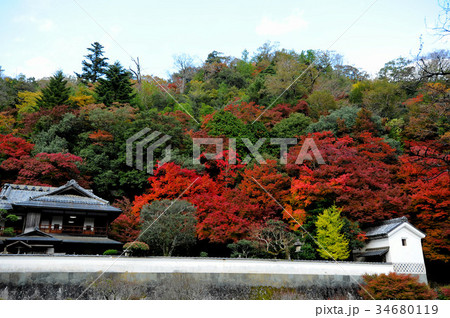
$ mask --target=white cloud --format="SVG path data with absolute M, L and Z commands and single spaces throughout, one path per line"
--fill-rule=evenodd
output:
M 260 35 L 281 35 L 296 31 L 303 29 L 307 26 L 307 22 L 303 19 L 303 13 L 297 10 L 290 15 L 281 19 L 277 19 L 275 20 L 268 17 L 262 17 L 260 24 L 256 28 L 256 33 Z

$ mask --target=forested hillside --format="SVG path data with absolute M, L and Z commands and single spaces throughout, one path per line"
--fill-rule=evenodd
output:
M 450 207 L 449 168 L 450 118 L 450 51 L 434 51 L 415 61 L 402 58 L 387 62 L 374 79 L 370 78 L 364 71 L 342 63 L 343 58 L 336 53 L 310 50 L 296 52 L 279 49 L 269 43 L 263 44 L 254 54 L 244 51 L 239 59 L 214 50 L 200 65 L 187 55 L 178 55 L 175 60 L 178 71 L 167 80 L 141 74 L 139 60 L 130 72 L 118 62 L 110 61 L 100 43 L 92 43 L 84 59 L 82 73 L 74 75 L 57 72 L 50 78 L 0 77 L 0 183 L 60 186 L 72 178 L 125 211 L 111 226 L 111 236 L 126 243 L 137 238 L 141 229 L 151 223 L 170 203 L 181 195 L 175 209 L 158 228 L 159 235 L 146 234 L 138 239 L 150 244 L 150 253 L 157 255 L 195 255 L 316 259 L 330 257 L 320 251 L 315 241 L 321 239 L 320 227 L 332 229 L 338 244 L 334 258 L 350 259 L 352 249 L 360 246 L 366 240 L 361 228 L 381 220 L 404 216 L 427 235 L 423 242 L 425 258 L 435 264 L 449 263 Z M 170 135 L 173 152 L 171 162 L 155 168 L 154 176 L 126 165 L 126 140 L 145 127 Z M 227 145 L 222 157 L 214 160 L 201 156 L 200 165 L 192 164 L 192 139 L 206 137 L 237 138 L 237 165 L 229 164 Z M 322 166 L 315 160 L 294 163 L 306 137 L 313 138 L 325 162 Z M 267 138 L 259 150 L 267 164 L 259 164 L 253 159 L 246 165 L 241 161 L 250 153 L 240 139 L 247 138 L 254 144 L 261 138 Z M 286 165 L 279 161 L 279 146 L 269 144 L 270 138 L 298 138 L 299 144 L 289 147 Z M 295 245 L 301 245 L 300 252 L 295 252 Z

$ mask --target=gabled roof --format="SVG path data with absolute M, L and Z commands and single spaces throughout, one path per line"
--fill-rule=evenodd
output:
M 420 231 L 413 226 L 409 223 L 407 217 L 403 216 L 398 218 L 388 220 L 380 222 L 373 226 L 365 229 L 366 235 L 369 239 L 373 239 L 387 237 L 395 230 L 405 226 L 409 227 L 412 231 L 416 233 L 418 236 L 423 237 L 426 235 Z
M 6 248 L 11 247 L 15 245 L 21 245 L 26 247 L 27 248 L 31 249 L 33 247 L 28 244 L 24 242 L 20 241 L 13 241 L 15 242 L 8 244 L 10 245 L 5 246 L 8 247 Z
M 37 227 L 36 226 L 33 230 L 17 235 L 17 237 L 33 237 L 31 236 L 40 237 L 53 237 L 53 236 L 47 233 L 43 232 Z
M 90 191 L 83 188 L 74 180 L 71 180 L 64 185 L 57 188 L 54 188 L 46 193 L 42 193 L 31 197 L 28 199 L 31 201 L 35 200 L 36 201 L 42 200 L 45 197 L 52 199 L 56 197 L 61 198 L 69 196 L 70 197 L 80 197 L 85 199 L 88 198 L 98 201 L 107 205 L 109 202 L 95 195 Z
M 30 207 L 51 208 L 73 210 L 88 210 L 110 212 L 121 213 L 120 209 L 111 206 L 109 202 L 97 196 L 91 190 L 83 189 L 75 180 L 71 180 L 61 187 L 48 187 L 8 184 L 4 185 L 0 193 L 0 209 L 5 209 L 9 210 L 16 206 Z
M 61 240 L 53 237 L 53 236 L 47 233 L 41 232 L 38 228 L 34 228 L 36 229 L 21 234 L 14 237 L 8 238 L 4 241 L 6 242 L 10 242 L 19 241 L 30 243 L 35 242 L 49 242 L 56 243 L 61 242 Z

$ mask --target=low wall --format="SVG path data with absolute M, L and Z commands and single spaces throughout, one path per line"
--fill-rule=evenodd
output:
M 103 271 L 116 274 L 125 274 L 127 280 L 143 282 L 150 282 L 174 273 L 184 273 L 204 283 L 225 284 L 243 283 L 251 286 L 268 285 L 276 287 L 296 287 L 300 285 L 310 286 L 315 285 L 351 285 L 361 281 L 362 275 L 388 273 L 393 271 L 393 264 L 342 262 L 265 260 L 243 259 L 187 258 L 175 258 L 153 257 L 148 258 L 63 256 L 0 256 L 0 283 L 14 282 L 18 284 L 39 283 L 60 283 L 79 284 L 96 277 Z
M 1 255 L 0 260 L 0 283 L 4 286 L 24 286 L 36 284 L 74 286 L 85 286 L 97 278 L 102 272 L 107 271 L 101 278 L 137 284 L 147 284 L 155 287 L 162 282 L 181 277 L 189 282 L 206 286 L 233 288 L 237 286 L 268 286 L 276 288 L 356 288 L 361 281 L 364 274 L 377 274 L 393 272 L 393 265 L 388 263 L 329 262 L 325 261 L 294 261 L 272 260 L 197 258 L 169 258 L 159 257 L 137 258 L 124 257 L 62 256 L 23 256 Z

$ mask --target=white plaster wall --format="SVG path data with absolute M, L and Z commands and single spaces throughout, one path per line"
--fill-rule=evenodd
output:
M 146 258 L 69 256 L 6 256 L 0 256 L 0 272 L 6 273 L 11 272 L 74 272 L 92 273 L 103 271 L 125 273 L 123 272 L 136 273 L 230 273 L 271 274 L 293 274 L 316 275 L 352 275 L 377 274 L 393 272 L 393 264 L 380 263 L 376 264 L 371 263 L 303 261 L 262 260 L 240 259 L 215 259 L 150 257 Z
M 363 252 L 367 250 L 368 249 L 375 249 L 389 247 L 389 242 L 388 238 L 380 238 L 382 239 L 373 240 L 369 241 L 364 247 L 364 248 L 357 252 Z M 389 251 L 386 255 L 386 262 L 390 263 Z M 355 260 L 360 261 L 364 261 L 364 257 L 359 257 Z
M 388 253 L 391 259 L 386 261 L 396 263 L 424 263 L 423 251 L 422 248 L 421 239 L 415 234 L 406 227 L 404 227 L 399 230 L 393 233 L 389 237 L 389 243 L 390 249 Z M 402 238 L 405 238 L 407 242 L 406 246 L 402 246 Z
M 389 247 L 389 242 L 388 238 L 382 238 L 380 239 L 372 240 L 368 242 L 364 249 L 373 249 L 378 248 Z

